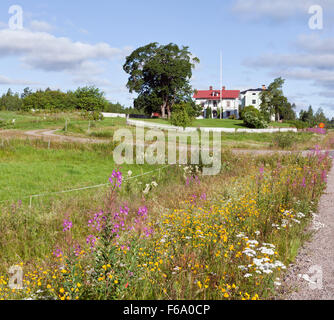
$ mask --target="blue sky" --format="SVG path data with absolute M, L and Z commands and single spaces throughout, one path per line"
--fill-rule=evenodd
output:
M 334 23 L 334 0 L 274 0 L 209 0 L 205 1 L 175 0 L 164 1 L 142 0 L 130 0 L 116 1 L 112 0 L 78 1 L 70 0 L 46 1 L 34 0 L 16 1 L 0 0 L 0 92 L 4 92 L 10 87 L 15 91 L 21 91 L 28 86 L 34 89 L 48 87 L 65 90 L 87 85 L 96 85 L 105 91 L 107 98 L 114 102 L 118 101 L 127 106 L 132 105 L 133 98 L 126 88 L 127 76 L 122 68 L 125 58 L 133 49 L 151 42 L 166 44 L 171 42 L 181 45 L 189 46 L 190 51 L 202 61 L 193 72 L 192 86 L 196 89 L 205 89 L 212 85 L 218 89 L 220 82 L 219 58 L 221 49 L 223 53 L 223 84 L 229 89 L 243 89 L 259 87 L 263 84 L 267 85 L 276 77 L 281 76 L 286 79 L 284 90 L 290 101 L 296 103 L 298 111 L 312 104 L 315 109 L 321 106 L 329 117 L 334 117 Z M 314 4 L 321 5 L 324 13 L 322 30 L 310 30 L 308 8 Z M 7 11 L 11 5 L 20 5 L 23 10 L 23 30 L 9 30 L 8 21 L 11 16 Z

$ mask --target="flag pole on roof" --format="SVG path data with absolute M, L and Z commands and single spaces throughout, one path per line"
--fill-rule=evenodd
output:
M 223 76 L 222 71 L 223 73 L 222 68 L 222 51 L 220 51 L 220 119 L 222 119 L 222 102 L 223 86 L 222 81 L 223 79 L 222 78 Z

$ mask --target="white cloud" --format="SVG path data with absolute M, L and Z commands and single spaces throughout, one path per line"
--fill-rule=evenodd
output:
M 275 54 L 266 54 L 256 58 L 248 59 L 243 63 L 247 66 L 257 68 L 266 68 L 271 71 L 271 75 L 280 75 L 289 79 L 302 80 L 307 80 L 312 81 L 317 87 L 330 88 L 334 89 L 334 37 L 321 38 L 320 36 L 310 35 L 302 35 L 297 40 L 295 46 L 296 52 L 292 53 L 279 55 Z
M 31 68 L 47 71 L 77 71 L 84 67 L 86 62 L 93 61 L 109 60 L 128 54 L 128 48 L 121 49 L 117 48 L 113 48 L 107 43 L 90 44 L 79 42 L 75 42 L 68 38 L 62 37 L 56 37 L 49 33 L 43 32 L 33 32 L 29 30 L 12 30 L 6 29 L 0 31 L 0 57 L 18 55 L 23 63 Z
M 34 85 L 38 84 L 38 83 L 31 81 L 24 80 L 12 79 L 5 76 L 0 75 L 0 85 Z

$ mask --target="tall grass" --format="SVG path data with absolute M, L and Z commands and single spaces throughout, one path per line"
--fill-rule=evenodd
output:
M 41 207 L 34 212 L 28 212 L 26 207 L 4 208 L 0 216 L 2 246 L 2 261 L 6 266 L 10 262 L 23 263 L 25 270 L 25 290 L 12 293 L 4 291 L 3 298 L 18 297 L 69 299 L 256 299 L 272 297 L 284 269 L 292 261 L 305 236 L 304 230 L 309 221 L 326 184 L 326 174 L 330 167 L 330 159 L 318 151 L 308 157 L 293 155 L 284 156 L 236 157 L 229 153 L 224 153 L 223 158 L 226 163 L 220 175 L 213 177 L 201 177 L 197 167 L 174 167 L 158 182 L 159 176 L 151 177 L 145 181 L 138 180 L 131 185 L 118 184 L 119 174 L 116 170 L 111 178 L 109 191 L 71 199 L 55 200 L 48 209 Z M 71 222 L 69 229 L 64 229 L 64 222 Z

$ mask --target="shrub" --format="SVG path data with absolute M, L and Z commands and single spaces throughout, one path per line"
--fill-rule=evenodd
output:
M 290 132 L 286 133 L 275 133 L 273 137 L 273 142 L 272 140 L 273 145 L 282 149 L 285 149 L 290 148 L 295 140 L 295 136 L 294 134 Z
M 81 113 L 81 117 L 86 120 L 101 121 L 105 118 L 104 117 L 103 114 L 97 111 L 89 112 L 91 111 L 84 111 L 82 112 Z
M 174 112 L 173 111 L 170 121 L 172 125 L 185 128 L 191 126 L 192 122 L 192 120 L 193 119 L 189 118 L 188 113 L 184 110 L 178 110 Z
M 258 117 L 261 115 L 260 111 L 256 108 L 253 106 L 247 106 L 241 110 L 240 113 L 240 119 L 244 120 L 244 114 L 248 112 L 252 112 L 253 113 Z
M 257 115 L 255 113 L 250 111 L 243 114 L 243 119 L 246 126 L 250 128 L 257 128 L 255 129 L 267 128 L 268 126 L 268 124 L 264 119 L 261 114 Z
M 172 125 L 181 127 L 185 128 L 186 127 L 191 126 L 193 120 L 195 116 L 193 108 L 191 104 L 189 103 L 181 103 L 173 106 L 173 110 L 172 115 L 170 121 Z
M 309 127 L 309 124 L 306 122 L 298 120 L 291 120 L 293 121 L 288 121 L 286 122 L 292 125 L 298 129 L 305 129 Z
M 234 115 L 230 115 L 229 118 L 231 120 L 236 120 L 236 115 L 232 114 Z

